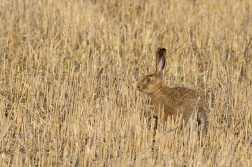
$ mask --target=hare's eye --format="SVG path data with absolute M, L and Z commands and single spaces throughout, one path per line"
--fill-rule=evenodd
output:
M 148 83 L 149 82 L 152 80 L 149 76 L 147 79 Z

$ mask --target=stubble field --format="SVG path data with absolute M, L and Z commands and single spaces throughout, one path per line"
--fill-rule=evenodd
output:
M 252 166 L 252 23 L 252 0 L 233 0 L 227 1 L 211 0 L 172 0 L 168 1 L 134 0 L 127 1 L 113 0 L 96 1 L 60 0 L 15 1 L 1 0 L 0 5 L 0 166 L 149 166 Z M 207 134 L 193 132 L 189 132 L 187 126 L 182 133 L 176 130 L 177 123 L 159 121 L 155 130 L 155 114 L 153 106 L 148 96 L 136 90 L 136 83 L 144 76 L 155 71 L 155 51 L 160 46 L 167 48 L 165 81 L 170 87 L 183 86 L 199 91 L 205 95 L 209 109 L 209 122 Z

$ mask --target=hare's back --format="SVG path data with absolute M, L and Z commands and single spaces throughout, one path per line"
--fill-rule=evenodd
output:
M 169 95 L 169 100 L 172 100 L 173 103 L 177 105 L 195 105 L 196 102 L 199 106 L 204 100 L 203 101 L 203 96 L 199 93 L 191 89 L 183 87 L 175 87 L 173 88 L 166 88 L 166 93 L 168 97 Z

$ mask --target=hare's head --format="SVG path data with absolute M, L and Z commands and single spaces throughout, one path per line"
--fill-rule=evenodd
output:
M 139 89 L 142 93 L 143 92 L 150 94 L 156 91 L 165 86 L 165 84 L 163 80 L 163 70 L 165 66 L 165 61 L 166 49 L 164 48 L 159 47 L 156 52 L 156 73 L 148 75 L 141 80 L 137 85 L 138 91 Z

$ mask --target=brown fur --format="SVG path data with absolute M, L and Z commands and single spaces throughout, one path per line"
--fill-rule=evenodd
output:
M 205 103 L 204 97 L 200 94 L 190 89 L 182 87 L 178 87 L 172 88 L 168 87 L 165 83 L 162 76 L 162 71 L 165 66 L 165 48 L 158 48 L 156 55 L 157 60 L 156 61 L 156 73 L 148 75 L 138 83 L 137 88 L 142 92 L 148 93 L 151 98 L 158 116 L 162 116 L 163 120 L 167 120 L 168 116 L 172 116 L 175 118 L 180 114 L 182 114 L 182 117 L 186 124 L 188 123 L 194 112 L 197 112 L 197 119 L 200 124 L 207 124 L 208 120 L 207 115 L 207 109 Z

